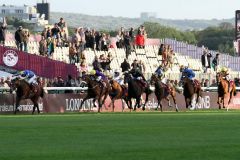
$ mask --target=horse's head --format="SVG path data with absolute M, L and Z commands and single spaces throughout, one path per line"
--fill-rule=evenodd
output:
M 216 75 L 216 81 L 218 85 L 223 79 L 223 76 L 219 71 Z
M 21 79 L 18 77 L 14 77 L 16 78 L 12 78 L 10 84 L 10 89 L 13 90 L 14 90 L 19 87 L 21 82 L 20 83 Z
M 156 74 L 152 74 L 150 81 L 150 84 L 156 84 L 159 80 Z

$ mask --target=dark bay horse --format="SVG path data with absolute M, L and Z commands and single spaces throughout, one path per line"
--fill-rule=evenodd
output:
M 170 89 L 169 93 L 167 93 L 167 90 L 165 85 L 163 84 L 162 83 L 159 79 L 156 74 L 152 74 L 150 81 L 150 84 L 153 84 L 155 87 L 155 95 L 158 101 L 158 104 L 156 109 L 157 111 L 159 105 L 162 113 L 162 106 L 161 102 L 164 98 L 165 99 L 168 101 L 168 107 L 171 107 L 170 98 L 169 100 L 170 96 L 171 96 L 173 100 L 175 107 L 175 108 L 178 113 L 178 108 L 176 102 L 176 89 L 172 86 L 169 87 Z
M 110 85 L 107 80 L 104 80 L 105 86 L 102 84 L 101 84 L 95 80 L 96 78 L 95 76 L 87 75 L 86 74 L 83 78 L 83 79 L 87 84 L 88 88 L 87 93 L 87 95 L 83 100 L 80 105 L 80 110 L 82 107 L 82 106 L 86 100 L 91 99 L 93 99 L 94 105 L 96 107 L 95 102 L 97 99 L 98 105 L 98 112 L 100 112 L 100 110 L 106 99 L 108 95 L 111 90 L 111 89 Z
M 190 107 L 189 106 L 193 107 L 193 102 L 194 104 L 193 100 L 195 99 L 195 93 L 197 96 L 196 103 L 200 102 L 199 101 L 199 97 L 202 96 L 202 91 L 201 86 L 199 82 L 200 81 L 194 80 L 194 82 L 191 81 L 193 80 L 191 80 L 185 75 L 183 75 L 181 81 L 183 85 L 183 94 L 185 98 L 186 108 Z
M 236 86 L 234 82 L 232 80 L 230 83 L 230 87 L 228 81 L 225 79 L 223 74 L 219 73 L 217 73 L 216 78 L 218 86 L 218 99 L 217 103 L 219 104 L 219 109 L 221 109 L 221 104 L 223 104 L 223 108 L 225 108 L 225 104 L 224 99 L 228 93 L 230 94 L 228 102 L 228 106 L 230 104 L 232 97 L 236 95 Z
M 129 73 L 124 73 L 124 83 L 127 83 L 128 85 L 128 89 L 127 104 L 130 109 L 132 109 L 132 103 L 131 99 L 133 98 L 136 99 L 136 103 L 134 107 L 134 109 L 135 111 L 137 106 L 139 108 L 141 107 L 140 102 L 141 100 L 141 96 L 144 92 L 146 95 L 145 104 L 144 102 L 142 109 L 143 110 L 145 110 L 145 106 L 148 101 L 148 99 L 149 95 L 153 92 L 150 89 L 149 85 L 145 87 L 142 86 L 138 80 L 133 79 L 132 75 Z
M 111 93 L 110 91 L 109 95 L 111 99 L 111 103 L 109 104 L 109 108 L 112 104 L 113 109 L 112 107 L 112 111 L 114 112 L 115 104 L 114 105 L 115 100 L 121 99 L 122 103 L 122 113 L 124 109 L 124 104 L 123 99 L 127 104 L 127 88 L 125 86 L 121 86 L 118 82 L 112 79 L 109 81 L 111 85 Z
M 32 114 L 34 114 L 36 107 L 39 115 L 40 112 L 38 104 L 39 97 L 42 97 L 42 99 L 44 95 L 44 91 L 42 86 L 38 85 L 36 87 L 36 92 L 33 92 L 30 85 L 24 80 L 21 79 L 17 77 L 13 79 L 12 78 L 10 86 L 11 90 L 13 90 L 17 89 L 16 92 L 16 104 L 14 114 L 16 114 L 19 110 L 18 108 L 21 100 L 25 99 L 29 99 L 33 102 L 34 106 L 33 109 Z M 39 82 L 38 84 L 40 84 Z

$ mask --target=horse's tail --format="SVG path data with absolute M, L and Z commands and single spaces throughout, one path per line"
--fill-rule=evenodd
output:
M 234 96 L 236 96 L 237 92 L 236 89 L 236 85 L 234 84 L 232 89 L 233 91 Z

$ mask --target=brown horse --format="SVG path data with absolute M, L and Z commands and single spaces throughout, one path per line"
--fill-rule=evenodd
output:
M 39 97 L 42 97 L 43 99 L 44 92 L 43 87 L 38 85 L 36 87 L 36 92 L 33 92 L 30 85 L 24 80 L 18 78 L 18 77 L 11 80 L 10 89 L 13 90 L 17 89 L 16 92 L 16 102 L 14 114 L 16 114 L 19 110 L 18 108 L 21 100 L 25 99 L 29 99 L 33 102 L 34 106 L 33 109 L 32 114 L 34 114 L 36 107 L 39 115 L 40 112 L 38 104 Z
M 122 101 L 122 113 L 124 109 L 124 104 L 123 99 L 127 104 L 126 96 L 127 98 L 127 88 L 125 86 L 121 86 L 118 82 L 112 79 L 109 81 L 111 85 L 111 93 L 110 91 L 109 95 L 111 99 L 111 103 L 109 104 L 109 108 L 112 104 L 113 109 L 112 107 L 112 111 L 114 112 L 115 104 L 114 105 L 115 100 L 121 99 Z
M 101 84 L 95 80 L 96 78 L 95 76 L 87 75 L 86 74 L 83 78 L 83 79 L 87 84 L 88 88 L 87 92 L 87 96 L 85 97 L 81 103 L 80 108 L 81 110 L 82 106 L 86 100 L 94 98 L 93 99 L 94 105 L 96 107 L 95 102 L 97 99 L 98 103 L 98 112 L 100 112 L 100 110 L 106 99 L 108 95 L 111 90 L 110 84 L 109 84 L 107 80 L 104 80 L 103 83 L 105 84 Z
M 183 94 L 185 98 L 186 108 L 190 107 L 188 106 L 194 107 L 193 104 L 194 104 L 195 94 L 197 95 L 196 103 L 200 102 L 199 101 L 199 97 L 202 96 L 202 91 L 201 86 L 198 80 L 195 80 L 193 81 L 188 78 L 187 75 L 182 75 L 182 77 L 181 81 L 183 85 Z
M 225 104 L 224 99 L 229 92 L 230 96 L 230 97 L 228 101 L 228 105 L 230 104 L 232 97 L 236 95 L 236 86 L 234 82 L 232 81 L 231 80 L 230 85 L 229 87 L 229 82 L 224 78 L 225 76 L 223 74 L 219 73 L 217 73 L 216 78 L 218 86 L 218 99 L 217 103 L 219 104 L 219 109 L 221 109 L 221 104 L 223 104 L 223 108 L 225 108 Z
M 136 102 L 134 108 L 135 111 L 137 106 L 139 108 L 141 107 L 140 103 L 141 101 L 141 97 L 144 92 L 146 95 L 145 103 L 143 105 L 142 110 L 145 110 L 145 106 L 148 101 L 149 95 L 153 92 L 150 90 L 150 86 L 148 85 L 144 87 L 143 87 L 139 81 L 134 79 L 132 75 L 130 73 L 126 72 L 125 74 L 124 72 L 124 83 L 127 83 L 128 85 L 128 95 L 126 99 L 127 99 L 127 104 L 130 110 L 132 109 L 132 103 L 131 99 L 133 98 L 136 99 Z
M 176 89 L 172 86 L 169 87 L 170 90 L 168 92 L 166 86 L 160 81 L 156 74 L 152 74 L 150 81 L 150 84 L 153 84 L 155 87 L 155 95 L 158 101 L 158 104 L 156 109 L 157 111 L 159 105 L 162 113 L 162 106 L 161 102 L 164 98 L 165 99 L 168 101 L 168 106 L 171 107 L 170 98 L 169 100 L 170 96 L 171 96 L 175 105 L 176 112 L 178 112 L 178 108 L 176 102 Z

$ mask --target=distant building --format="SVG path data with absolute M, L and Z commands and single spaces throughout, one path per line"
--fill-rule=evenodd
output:
M 157 13 L 155 12 L 142 12 L 140 16 L 141 19 L 146 19 L 153 18 L 157 18 Z
M 37 10 L 36 7 L 32 6 L 25 5 L 23 6 L 6 5 L 5 5 L 3 4 L 4 5 L 0 6 L 0 17 L 15 17 L 20 20 L 31 20 L 32 15 L 37 14 Z
M 41 17 L 43 15 L 45 15 L 45 20 L 49 20 L 50 18 L 50 5 L 51 4 L 47 3 L 47 1 L 42 0 L 42 3 L 37 3 L 37 12 L 40 13 Z

